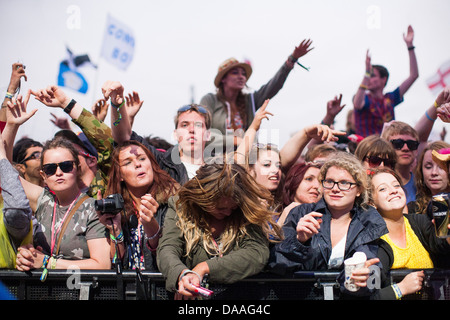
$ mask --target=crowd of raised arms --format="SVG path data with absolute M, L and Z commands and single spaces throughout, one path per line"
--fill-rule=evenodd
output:
M 450 123 L 450 89 L 444 89 L 424 109 L 414 127 L 396 118 L 394 111 L 419 75 L 413 42 L 415 33 L 410 25 L 404 35 L 405 53 L 409 57 L 410 74 L 393 92 L 383 92 L 389 75 L 385 66 L 372 65 L 369 51 L 361 65 L 361 85 L 355 90 L 346 130 L 338 131 L 333 128 L 334 119 L 343 109 L 341 94 L 329 100 L 322 123 L 301 128 L 282 146 L 258 143 L 258 134 L 262 121 L 270 121 L 271 113 L 266 110 L 272 98 L 279 92 L 294 67 L 302 66 L 299 60 L 313 49 L 311 39 L 303 40 L 286 59 L 274 76 L 257 90 L 250 92 L 245 87 L 252 73 L 251 65 L 231 58 L 220 64 L 214 82 L 217 92 L 205 94 L 198 103 L 174 108 L 174 145 L 147 132 L 133 132 L 133 122 L 144 104 L 137 92 L 129 91 L 119 81 L 107 81 L 101 88 L 101 98 L 92 106 L 82 106 L 58 86 L 52 85 L 17 94 L 22 79 L 27 79 L 24 64 L 12 64 L 11 78 L 0 112 L 1 129 L 0 168 L 2 203 L 0 231 L 0 267 L 23 271 L 41 269 L 44 282 L 49 269 L 66 269 L 73 266 L 83 269 L 113 269 L 117 266 L 135 271 L 149 270 L 163 273 L 167 290 L 177 298 L 196 298 L 199 285 L 210 284 L 231 284 L 262 272 L 288 276 L 300 270 L 333 270 L 341 273 L 339 280 L 344 295 L 381 299 L 397 299 L 422 290 L 425 268 L 450 268 L 450 238 L 437 237 L 430 203 L 434 195 L 450 193 L 449 173 L 450 145 L 444 141 L 446 133 L 444 128 L 440 140 L 429 141 L 434 122 Z M 69 116 L 50 119 L 60 130 L 46 141 L 36 141 L 28 137 L 16 137 L 18 131 L 37 112 L 28 105 L 38 103 L 49 108 L 61 108 Z M 367 259 L 363 268 L 353 271 L 351 278 L 359 291 L 345 290 L 344 261 L 356 252 L 363 252 Z M 381 269 L 381 286 L 373 289 L 366 284 L 373 264 Z M 389 272 L 394 269 L 416 269 L 397 283 L 390 283 Z M 153 118 L 145 119 L 149 124 L 168 120 Z M 80 129 L 73 130 L 68 118 Z M 440 231 L 447 235 L 450 224 Z M 278 113 L 290 112 L 280 107 Z

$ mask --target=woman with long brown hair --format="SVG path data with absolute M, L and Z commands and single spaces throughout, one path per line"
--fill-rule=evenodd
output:
M 408 212 L 424 214 L 433 195 L 441 193 L 450 193 L 450 183 L 447 171 L 440 167 L 438 163 L 433 159 L 432 154 L 433 150 L 437 152 L 441 149 L 450 148 L 450 144 L 443 141 L 435 141 L 426 145 L 421 154 L 419 155 L 414 175 L 417 191 L 416 200 L 408 203 Z
M 143 145 L 136 141 L 126 141 L 114 150 L 112 157 L 112 161 L 106 195 L 120 194 L 123 199 L 123 210 L 118 214 L 100 214 L 100 221 L 105 224 L 110 233 L 112 258 L 128 259 L 123 263 L 130 269 L 144 269 L 157 270 L 154 254 L 160 237 L 169 198 L 176 192 L 178 185 L 167 173 L 159 167 L 153 154 Z M 117 256 L 116 246 L 119 252 Z

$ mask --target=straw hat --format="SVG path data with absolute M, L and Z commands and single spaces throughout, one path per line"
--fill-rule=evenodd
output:
M 450 148 L 443 148 L 445 149 L 440 149 L 438 153 L 436 150 L 433 150 L 432 153 L 432 159 L 443 169 L 448 173 L 449 172 L 448 167 L 448 163 L 450 160 Z
M 251 74 L 252 74 L 252 69 L 249 63 L 240 62 L 234 58 L 230 58 L 221 63 L 218 69 L 218 72 L 215 78 L 214 83 L 216 87 L 219 87 L 221 81 L 224 75 L 230 70 L 236 67 L 242 67 L 246 71 L 247 79 L 248 80 L 249 79 Z

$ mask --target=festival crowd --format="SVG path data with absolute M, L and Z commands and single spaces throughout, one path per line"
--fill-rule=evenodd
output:
M 220 64 L 214 82 L 217 91 L 205 94 L 198 103 L 179 107 L 174 114 L 174 145 L 147 132 L 134 132 L 133 123 L 143 104 L 137 92 L 129 91 L 118 81 L 106 81 L 101 88 L 102 97 L 92 106 L 82 106 L 55 84 L 19 93 L 21 79 L 27 80 L 25 65 L 15 62 L 0 113 L 1 136 L 0 153 L 0 173 L 2 204 L 0 214 L 0 269 L 42 270 L 41 280 L 45 281 L 49 269 L 111 269 L 148 270 L 163 273 L 167 289 L 177 299 L 196 299 L 200 285 L 231 284 L 262 272 L 286 277 L 303 270 L 338 270 L 342 296 L 372 299 L 398 299 L 419 292 L 424 284 L 425 268 L 450 268 L 450 240 L 448 219 L 441 228 L 434 219 L 432 201 L 440 196 L 447 200 L 450 189 L 449 171 L 450 145 L 445 142 L 445 129 L 440 140 L 429 140 L 435 122 L 450 123 L 450 89 L 446 88 L 426 107 L 414 126 L 395 118 L 395 111 L 419 76 L 413 41 L 415 32 L 410 25 L 403 37 L 411 73 L 393 92 L 384 92 L 390 74 L 384 66 L 372 65 L 369 50 L 366 55 L 361 84 L 355 90 L 345 132 L 334 129 L 334 119 L 343 109 L 341 94 L 329 100 L 323 122 L 302 127 L 282 146 L 257 142 L 261 123 L 274 115 L 267 110 L 271 99 L 280 91 L 294 67 L 302 68 L 301 59 L 313 49 L 311 40 L 305 38 L 290 54 L 273 77 L 256 91 L 248 92 L 247 83 L 252 73 L 252 65 L 230 58 Z M 60 130 L 46 141 L 36 141 L 29 137 L 16 138 L 17 132 L 37 112 L 28 107 L 31 98 L 47 108 L 62 108 L 69 118 L 53 117 L 52 121 Z M 365 265 L 345 277 L 345 261 L 356 253 L 365 254 Z M 397 283 L 390 283 L 389 272 L 395 269 L 415 269 Z M 368 286 L 372 266 L 379 266 L 381 281 L 379 289 Z M 347 289 L 349 280 L 357 287 L 356 291 Z M 154 117 L 147 121 L 167 121 Z M 80 129 L 73 130 L 69 120 Z

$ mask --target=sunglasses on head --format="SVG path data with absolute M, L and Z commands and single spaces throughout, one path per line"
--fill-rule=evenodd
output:
M 417 141 L 413 140 L 393 139 L 395 140 L 390 140 L 390 141 L 394 148 L 398 150 L 402 149 L 405 144 L 406 143 L 409 150 L 413 151 L 418 149 L 419 144 L 421 144 Z
M 22 164 L 27 161 L 30 160 L 36 159 L 40 159 L 41 155 L 41 152 L 40 151 L 36 151 L 34 152 L 28 157 L 19 162 L 21 164 Z
M 48 176 L 54 175 L 56 172 L 58 167 L 60 168 L 62 172 L 67 173 L 73 172 L 72 171 L 74 167 L 74 161 L 62 161 L 64 162 L 56 163 L 49 163 L 42 166 L 42 171 Z
M 179 108 L 177 112 L 182 113 L 180 112 L 185 112 L 190 110 L 193 109 L 203 114 L 207 114 L 207 111 L 203 106 L 195 104 L 191 104 L 189 105 L 185 105 Z
M 273 148 L 278 149 L 278 145 L 277 144 L 269 143 L 255 143 L 254 146 L 255 147 L 259 149 Z
M 376 156 L 367 156 L 363 159 L 368 161 L 370 167 L 377 167 L 381 165 L 381 163 L 385 164 L 383 165 L 390 168 L 393 169 L 395 168 L 396 161 L 391 159 L 387 159 Z

